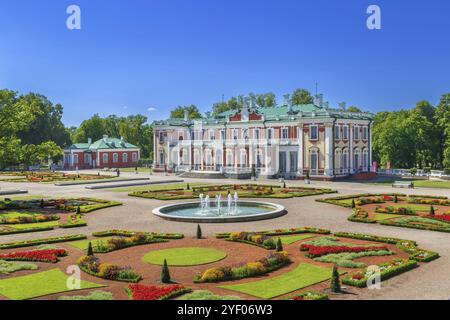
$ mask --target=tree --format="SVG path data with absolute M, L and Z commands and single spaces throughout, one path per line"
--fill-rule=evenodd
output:
M 50 158 L 55 160 L 56 159 L 61 159 L 62 155 L 63 155 L 63 151 L 54 141 L 48 141 L 38 145 L 31 144 L 22 146 L 20 152 L 20 162 L 28 166 L 38 164 L 44 162 Z
M 94 254 L 92 244 L 91 242 L 88 243 L 87 256 L 93 256 Z
M 280 236 L 277 241 L 276 248 L 276 252 L 280 252 L 283 251 L 283 247 L 282 242 Z
M 434 119 L 437 126 L 438 132 L 438 143 L 439 149 L 438 153 L 441 167 L 450 167 L 450 93 L 446 93 L 441 97 L 440 102 L 435 111 L 435 115 Z
M 162 283 L 167 284 L 171 283 L 171 278 L 168 266 L 167 261 L 165 258 L 164 261 L 161 272 L 161 279 L 160 279 Z
M 330 285 L 332 293 L 340 293 L 341 291 L 340 278 L 337 266 L 338 265 L 334 265 L 333 267 L 331 281 L 331 285 Z
M 293 105 L 312 104 L 314 101 L 313 97 L 312 97 L 310 92 L 308 90 L 297 88 L 293 93 L 291 99 L 291 101 Z
M 346 111 L 351 112 L 357 113 L 361 113 L 362 111 L 361 109 L 355 106 L 351 106 L 349 107 L 348 107 Z
M 202 239 L 202 231 L 200 225 L 197 225 L 197 229 L 196 236 L 197 234 L 197 239 Z
M 190 105 L 188 106 L 179 106 L 172 110 L 170 114 L 170 118 L 173 119 L 183 119 L 184 117 L 184 113 L 187 109 L 188 115 L 190 120 L 195 119 L 201 119 L 202 117 L 200 112 L 198 108 L 194 105 Z
M 84 121 L 83 121 L 77 130 L 74 137 L 74 142 L 79 143 L 87 143 L 89 138 L 93 141 L 100 140 L 106 132 L 105 127 L 104 121 L 97 113 L 89 119 Z

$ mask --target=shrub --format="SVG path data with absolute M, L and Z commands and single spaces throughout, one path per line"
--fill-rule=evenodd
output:
M 94 254 L 92 244 L 93 243 L 89 242 L 87 252 L 87 256 L 93 256 Z
M 290 299 L 291 300 L 329 300 L 328 295 L 320 293 L 309 291 L 302 293 L 295 296 Z
M 164 261 L 161 272 L 161 282 L 164 283 L 171 283 L 171 279 L 169 270 L 168 266 L 167 261 L 165 258 Z
M 197 225 L 197 229 L 196 236 L 197 234 L 197 239 L 202 239 L 202 231 L 200 225 Z
M 334 293 L 338 293 L 342 291 L 341 290 L 340 279 L 338 270 L 337 265 L 334 265 L 333 268 L 332 272 L 331 283 L 330 287 L 332 292 Z
M 282 243 L 281 238 L 278 238 L 276 246 L 276 251 L 279 252 L 283 251 L 283 247 Z

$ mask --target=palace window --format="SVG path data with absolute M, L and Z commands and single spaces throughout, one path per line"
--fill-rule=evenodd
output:
M 273 128 L 269 128 L 268 130 L 267 128 L 267 135 L 269 140 L 273 139 L 274 135 L 274 130 Z
M 310 136 L 310 140 L 318 140 L 318 126 L 316 125 L 310 125 L 309 132 Z
M 368 127 L 363 127 L 363 140 L 368 140 Z
M 344 125 L 343 128 L 343 140 L 348 140 L 348 134 L 349 130 L 348 132 L 349 128 L 348 125 Z
M 74 154 L 73 157 L 73 164 L 78 164 L 79 163 L 78 154 Z
M 122 161 L 123 163 L 127 163 L 128 161 L 128 154 L 127 153 L 123 153 L 122 156 Z
M 104 164 L 109 162 L 109 158 L 107 153 L 104 153 L 103 156 L 103 162 Z
M 341 126 L 337 125 L 335 127 L 335 138 L 336 140 L 340 140 L 341 138 Z
M 318 154 L 317 150 L 311 150 L 310 153 L 310 169 L 314 171 L 317 171 L 318 169 Z
M 359 140 L 360 138 L 360 128 L 359 126 L 355 126 L 354 129 L 354 140 Z
M 117 163 L 118 161 L 118 155 L 119 154 L 115 153 L 113 155 L 113 163 Z
M 213 130 L 209 130 L 209 140 L 213 141 L 214 139 L 215 141 L 215 134 Z
M 221 130 L 220 133 L 221 140 L 226 140 L 225 131 L 226 130 Z
M 281 135 L 282 139 L 288 139 L 288 128 L 282 128 Z
M 161 130 L 159 133 L 159 140 L 160 142 L 164 142 L 164 134 Z
M 256 128 L 258 129 L 254 129 L 254 138 L 258 140 L 260 139 L 260 129 Z

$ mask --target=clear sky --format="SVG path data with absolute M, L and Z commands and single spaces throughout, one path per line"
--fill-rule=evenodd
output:
M 340 100 L 373 112 L 411 107 L 419 100 L 426 99 L 436 104 L 441 94 L 450 90 L 450 0 L 411 1 L 405 0 L 147 0 L 0 0 L 0 87 L 26 93 L 32 91 L 44 94 L 55 103 L 62 103 L 65 109 L 64 123 L 75 126 L 95 113 L 106 115 L 113 113 L 121 115 L 140 113 L 147 115 L 150 121 L 167 117 L 171 108 L 178 105 L 195 104 L 204 112 L 215 102 L 233 95 L 273 91 L 282 102 L 281 95 L 301 86 L 313 92 L 317 81 L 321 90 L 334 108 Z M 371 4 L 380 5 L 382 12 L 382 30 L 371 31 L 366 28 L 366 9 Z M 82 29 L 70 31 L 66 27 L 66 9 L 71 3 L 81 6 Z

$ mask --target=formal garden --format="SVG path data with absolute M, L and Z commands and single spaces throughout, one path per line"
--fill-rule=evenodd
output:
M 25 182 L 44 183 L 67 182 L 90 182 L 100 180 L 105 182 L 109 180 L 117 181 L 117 175 L 103 175 L 97 174 L 75 173 L 70 173 L 47 171 L 18 171 L 16 172 L 13 171 L 9 172 L 0 172 L 0 176 L 6 177 L 1 181 L 8 182 Z
M 450 200 L 446 197 L 427 195 L 407 195 L 399 193 L 390 193 L 388 194 L 363 194 L 349 195 L 317 200 L 317 201 L 336 205 L 344 207 L 351 208 L 352 214 L 348 217 L 348 221 L 373 224 L 378 223 L 383 225 L 426 230 L 444 232 L 450 232 Z
M 201 194 L 205 196 L 215 197 L 216 195 L 220 195 L 224 198 L 229 194 L 237 194 L 239 198 L 260 198 L 287 199 L 297 197 L 301 197 L 335 193 L 335 190 L 325 188 L 289 187 L 285 183 L 277 185 L 249 184 L 210 185 L 202 185 L 178 184 L 174 186 L 167 186 L 160 188 L 145 189 L 132 192 L 130 196 L 161 200 L 198 199 Z
M 34 232 L 47 231 L 57 228 L 77 228 L 87 226 L 87 222 L 83 219 L 83 215 L 97 210 L 120 205 L 121 203 L 112 201 L 92 198 L 47 199 L 32 199 L 16 200 L 5 198 L 0 201 L 0 235 Z
M 108 300 L 117 299 L 146 300 L 164 300 L 168 299 L 197 300 L 279 299 L 284 300 L 316 300 L 339 299 L 348 294 L 357 295 L 360 290 L 365 290 L 369 279 L 374 278 L 373 265 L 378 266 L 381 282 L 440 257 L 437 253 L 420 248 L 415 241 L 344 232 L 333 233 L 329 230 L 319 228 L 305 227 L 252 232 L 248 231 L 221 233 L 207 238 L 203 237 L 201 226 L 197 226 L 196 237 L 187 237 L 178 233 L 160 233 L 123 230 L 105 230 L 88 235 L 81 234 L 4 243 L 0 243 L 0 297 L 8 299 Z M 78 265 L 81 270 L 81 282 L 78 287 L 68 287 L 66 269 L 72 265 Z

